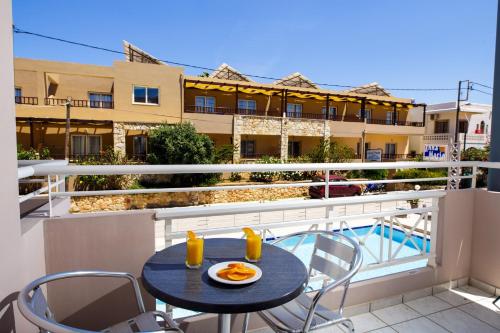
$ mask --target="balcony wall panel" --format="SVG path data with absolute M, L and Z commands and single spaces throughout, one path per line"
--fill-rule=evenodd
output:
M 500 287 L 500 224 L 499 220 L 500 212 L 500 193 L 480 189 L 477 191 L 474 203 L 474 227 L 472 231 L 473 242 L 471 264 L 471 277 L 497 287 Z
M 99 270 L 131 272 L 135 277 L 140 277 L 143 264 L 154 252 L 154 230 L 153 211 L 136 211 L 107 214 L 85 214 L 53 219 L 45 222 L 45 252 L 47 273 L 75 270 Z M 137 314 L 137 307 L 131 287 L 124 281 L 114 279 L 92 278 L 81 278 L 57 282 L 48 287 L 49 305 L 57 315 L 57 320 L 62 320 L 67 324 L 88 329 L 101 329 L 119 321 L 129 318 Z M 154 306 L 154 300 L 147 292 L 143 292 L 146 305 L 151 310 Z

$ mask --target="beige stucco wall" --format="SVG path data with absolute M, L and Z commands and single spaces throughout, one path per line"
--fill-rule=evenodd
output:
M 38 105 L 17 105 L 16 110 L 17 117 L 65 118 L 65 108 L 61 106 L 44 106 L 44 98 L 48 96 L 50 82 L 59 83 L 54 98 L 68 98 L 88 100 L 88 92 L 113 92 L 114 109 L 106 109 L 79 107 L 72 107 L 71 114 L 72 119 L 107 120 L 126 122 L 151 122 L 156 123 L 167 122 L 171 123 L 180 121 L 182 113 L 182 77 L 183 69 L 177 67 L 119 61 L 115 61 L 112 66 L 104 66 L 15 58 L 15 86 L 21 88 L 25 97 L 38 97 Z M 133 85 L 140 85 L 158 88 L 160 92 L 158 105 L 133 104 Z
M 2 101 L 2 112 L 0 112 L 0 144 L 2 151 L 2 162 L 0 167 L 2 175 L 2 186 L 0 186 L 0 208 L 2 215 L 0 226 L 0 332 L 34 332 L 37 330 L 21 316 L 17 308 L 16 296 L 18 290 L 37 277 L 44 274 L 43 235 L 41 224 L 36 223 L 30 224 L 21 222 L 19 216 L 18 188 L 17 177 L 16 134 L 14 99 L 14 87 L 12 24 L 12 12 L 11 1 L 0 1 L 0 71 L 2 75 L 0 82 L 0 101 Z
M 499 218 L 500 214 L 500 193 L 488 191 L 483 189 L 477 191 L 474 202 L 474 225 L 472 231 L 472 238 L 471 277 L 497 287 L 500 287 L 500 222 Z
M 370 144 L 370 149 L 382 149 L 382 154 L 386 153 L 385 150 L 385 143 L 395 143 L 396 145 L 397 154 L 407 154 L 409 151 L 409 141 L 408 136 L 400 135 L 392 135 L 370 134 L 366 134 L 365 142 Z

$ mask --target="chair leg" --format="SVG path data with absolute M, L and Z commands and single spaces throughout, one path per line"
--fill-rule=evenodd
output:
M 349 332 L 355 332 L 354 326 L 351 320 L 350 319 L 346 319 L 342 322 L 342 326 L 343 325 L 348 328 Z
M 248 325 L 249 321 L 250 313 L 245 313 L 244 321 L 243 322 L 242 333 L 246 333 L 248 329 Z

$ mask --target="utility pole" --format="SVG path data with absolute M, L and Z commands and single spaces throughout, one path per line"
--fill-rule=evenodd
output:
M 461 152 L 460 148 L 459 135 L 459 126 L 460 106 L 460 102 L 468 100 L 469 93 L 470 87 L 470 80 L 461 80 L 458 85 L 458 89 L 456 109 L 456 118 L 455 125 L 454 142 L 450 144 L 449 151 L 449 160 L 453 162 L 459 162 Z M 459 186 L 460 178 L 459 180 L 460 172 L 460 168 L 456 167 L 450 167 L 448 171 L 448 190 L 458 190 Z M 463 83 L 467 85 L 466 92 L 465 96 L 462 95 L 462 87 Z
M 68 97 L 65 104 L 66 108 L 66 119 L 65 140 L 65 159 L 69 161 L 70 155 L 70 121 L 71 101 L 71 97 Z

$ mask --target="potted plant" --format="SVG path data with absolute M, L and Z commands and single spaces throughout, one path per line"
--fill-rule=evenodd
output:
M 410 204 L 411 209 L 414 209 L 419 207 L 420 199 L 410 199 L 406 201 Z M 415 191 L 419 191 L 420 189 L 420 185 L 415 185 Z

